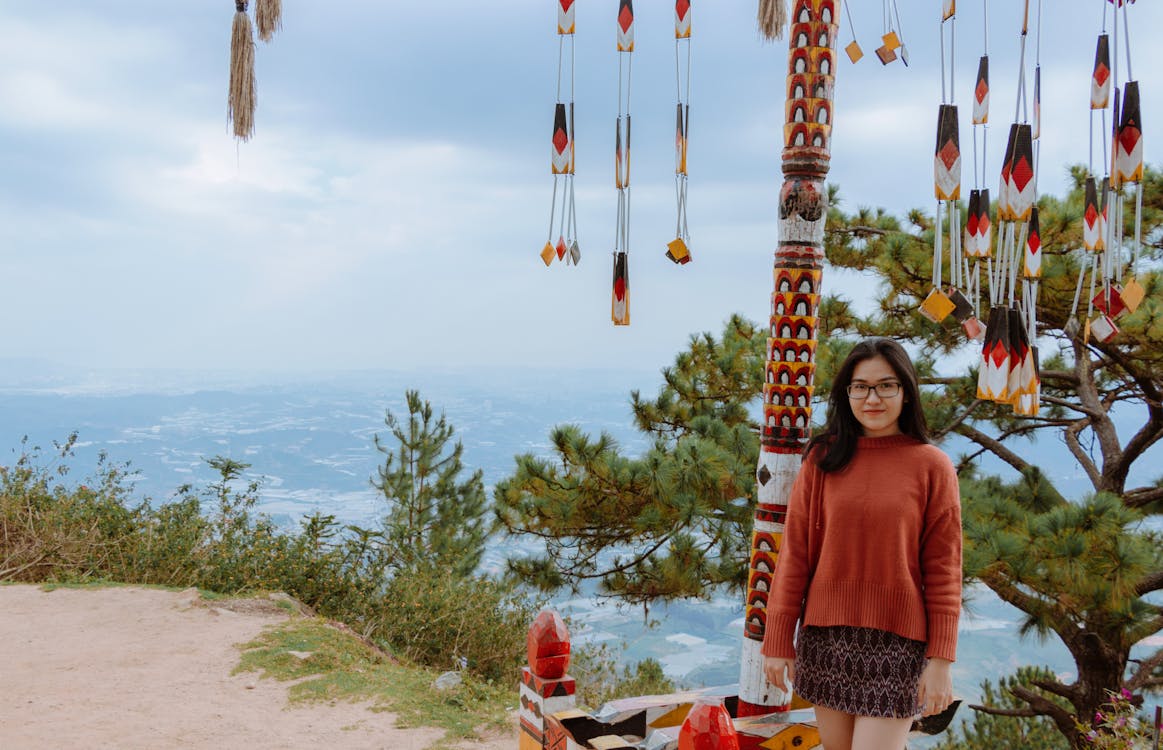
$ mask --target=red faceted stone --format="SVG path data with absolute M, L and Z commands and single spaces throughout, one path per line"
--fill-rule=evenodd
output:
M 564 676 L 570 662 L 570 643 L 568 630 L 559 614 L 551 610 L 544 610 L 538 614 L 530 628 L 527 638 L 527 655 L 530 668 L 536 676 L 545 679 L 558 679 Z
M 699 699 L 693 706 L 684 721 L 679 734 L 678 750 L 740 750 L 740 742 L 732 720 L 721 699 Z

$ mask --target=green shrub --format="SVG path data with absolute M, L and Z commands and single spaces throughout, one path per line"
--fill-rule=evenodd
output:
M 388 584 L 367 621 L 368 634 L 389 644 L 393 651 L 418 663 L 444 669 L 467 668 L 487 679 L 498 681 L 515 680 L 526 660 L 526 640 L 528 629 L 539 609 L 538 603 L 505 583 L 486 577 L 459 578 L 431 567 L 401 571 Z
M 595 710 L 607 701 L 631 696 L 668 694 L 677 690 L 674 682 L 665 676 L 660 662 L 652 658 L 647 658 L 633 665 L 625 665 L 620 674 L 617 667 L 617 660 L 608 644 L 586 644 L 573 649 L 569 671 L 577 681 L 577 699 L 579 704 Z
M 260 484 L 242 477 L 248 465 L 217 456 L 208 461 L 219 477 L 204 488 L 180 487 L 174 500 L 154 506 L 147 499 L 132 506 L 125 484 L 127 467 L 112 465 L 101 456 L 95 474 L 73 487 L 65 481 L 76 435 L 71 435 L 47 461 L 39 449 L 26 446 L 14 465 L 0 468 L 0 581 L 71 582 L 97 579 L 198 588 L 229 594 L 253 591 L 284 591 L 329 618 L 337 619 L 411 661 L 441 669 L 466 668 L 489 681 L 515 680 L 525 659 L 525 637 L 538 605 L 508 584 L 485 577 L 461 577 L 442 570 L 413 567 L 399 569 L 388 560 L 384 532 L 339 524 L 334 516 L 317 512 L 303 519 L 296 530 L 281 530 L 268 516 L 256 512 Z

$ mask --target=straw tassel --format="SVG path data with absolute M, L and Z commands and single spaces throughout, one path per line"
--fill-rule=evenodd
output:
M 784 0 L 759 0 L 759 4 L 757 21 L 760 31 L 766 39 L 771 40 L 782 39 L 784 30 L 787 24 L 787 9 Z
M 256 106 L 255 79 L 255 55 L 251 21 L 247 13 L 248 0 L 236 0 L 236 12 L 232 29 L 230 73 L 228 104 L 228 120 L 232 122 L 235 137 L 243 141 L 249 140 L 254 131 L 254 114 Z
M 269 42 L 276 31 L 280 30 L 282 26 L 282 0 L 256 0 L 255 19 L 259 39 L 265 42 Z

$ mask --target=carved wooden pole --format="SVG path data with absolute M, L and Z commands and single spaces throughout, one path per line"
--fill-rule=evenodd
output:
M 824 232 L 828 206 L 824 182 L 829 166 L 838 6 L 834 0 L 791 0 L 783 160 L 784 181 L 779 200 L 779 244 L 774 256 L 774 280 L 764 388 L 764 421 L 757 472 L 757 500 L 752 541 L 741 670 L 738 715 L 747 716 L 786 710 L 791 696 L 771 686 L 765 678 L 760 650 L 765 631 L 768 595 L 784 527 L 787 498 L 800 465 L 800 452 L 809 432 L 815 363 L 817 317 L 824 255 Z

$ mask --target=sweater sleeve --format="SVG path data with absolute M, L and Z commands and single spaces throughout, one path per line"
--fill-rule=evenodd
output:
M 765 634 L 761 652 L 765 657 L 795 658 L 793 641 L 796 623 L 801 616 L 810 576 L 808 533 L 810 524 L 809 511 L 809 499 L 819 471 L 813 456 L 807 456 L 804 460 L 790 493 L 784 532 L 776 564 L 771 592 L 769 596 Z
M 921 547 L 921 570 L 928 631 L 926 656 L 955 661 L 961 603 L 962 561 L 962 534 L 960 496 L 956 472 L 946 456 L 941 454 L 942 461 L 934 470 Z

